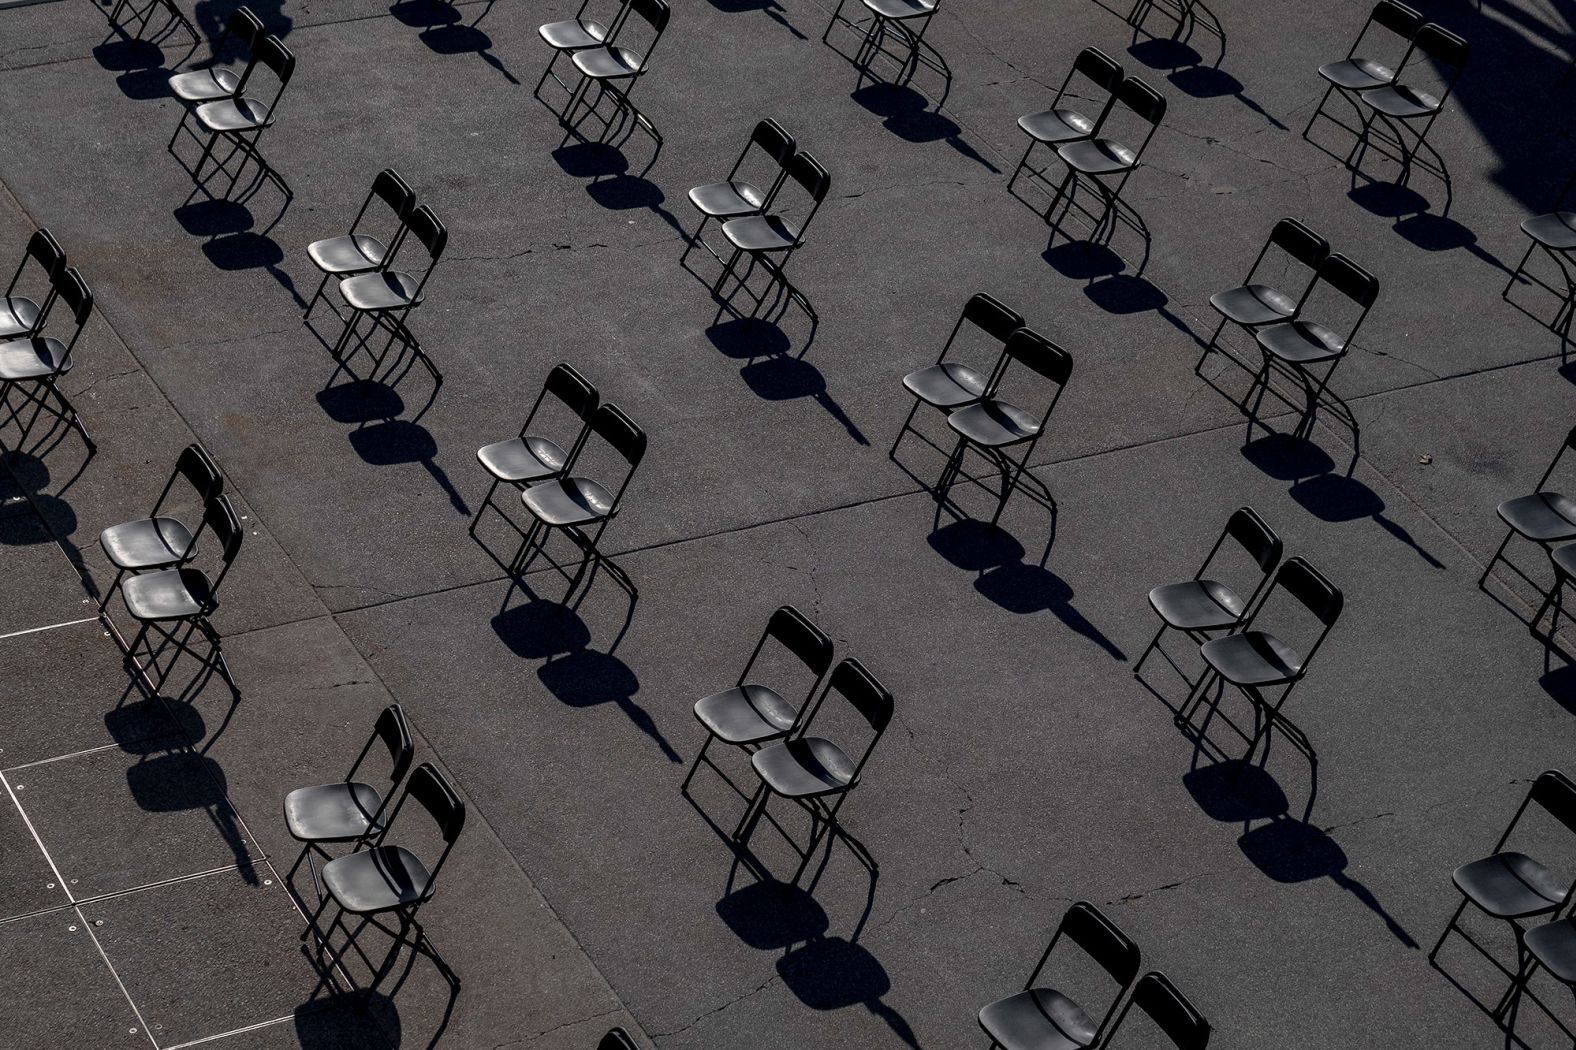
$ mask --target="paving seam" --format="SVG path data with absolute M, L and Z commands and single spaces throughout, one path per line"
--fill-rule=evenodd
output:
M 81 927 L 92 941 L 95 948 L 106 965 L 136 1018 L 141 1032 L 155 1049 L 159 1050 L 158 1045 L 137 1005 L 130 995 L 121 977 L 108 957 L 92 928 L 79 908 L 75 909 Z
M 32 634 L 64 627 L 69 627 L 96 621 L 100 618 L 96 615 L 90 617 L 48 625 L 40 627 L 28 628 L 7 633 L 0 635 L 0 641 L 21 636 Z M 51 529 L 51 537 L 53 533 Z

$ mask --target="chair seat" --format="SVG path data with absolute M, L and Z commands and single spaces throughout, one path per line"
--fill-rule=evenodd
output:
M 420 304 L 417 279 L 404 271 L 381 271 L 353 276 L 341 280 L 338 287 L 343 300 L 354 310 L 366 312 L 390 311 Z
M 694 715 L 711 734 L 731 744 L 749 744 L 774 739 L 787 733 L 792 728 L 799 711 L 769 687 L 746 683 L 703 698 L 694 705 Z
M 1375 89 L 1389 84 L 1395 79 L 1395 73 L 1389 66 L 1361 57 L 1355 57 L 1319 66 L 1318 72 L 1321 77 L 1333 85 L 1351 91 L 1361 91 Z
M 1576 579 L 1576 544 L 1567 544 L 1554 549 L 1551 553 L 1551 561 L 1559 577 L 1564 580 L 1571 580 Z
M 1167 584 L 1152 589 L 1148 596 L 1150 603 L 1158 615 L 1171 627 L 1188 631 L 1196 631 L 1227 628 L 1237 623 L 1246 607 L 1244 600 L 1229 587 L 1216 581 L 1204 579 Z
M 1490 915 L 1507 920 L 1527 917 L 1555 911 L 1563 902 L 1567 892 L 1567 882 L 1560 880 L 1541 863 L 1520 852 L 1503 852 L 1465 864 L 1456 869 L 1452 878 L 1458 889 L 1478 907 Z
M 307 252 L 314 265 L 321 271 L 331 274 L 355 274 L 375 269 L 382 265 L 387 254 L 387 246 L 375 237 L 358 234 L 348 234 L 315 241 L 308 245 Z
M 1530 954 L 1555 978 L 1567 984 L 1576 984 L 1576 925 L 1569 917 L 1528 930 L 1524 938 L 1525 945 Z
M 580 73 L 593 80 L 609 80 L 638 76 L 643 70 L 643 59 L 630 49 L 614 45 L 609 47 L 598 47 L 573 53 L 572 61 Z
M 974 444 L 990 448 L 1006 447 L 1032 439 L 1039 433 L 1040 423 L 1023 410 L 1006 402 L 992 399 L 973 404 L 953 412 L 948 417 L 948 425 L 958 434 Z
M 186 619 L 211 612 L 217 605 L 208 577 L 200 570 L 188 567 L 166 569 L 129 577 L 123 584 L 122 593 L 128 613 L 137 621 L 166 621 Z
M 233 95 L 239 83 L 239 77 L 230 69 L 216 67 L 194 70 L 173 75 L 168 78 L 168 87 L 177 98 L 190 102 L 199 102 L 226 98 Z
M 689 190 L 688 196 L 693 206 L 707 216 L 724 218 L 751 215 L 761 211 L 765 202 L 765 194 L 751 183 L 740 181 L 728 181 L 697 186 Z
M 1502 520 L 1519 535 L 1536 542 L 1547 543 L 1576 539 L 1576 501 L 1556 492 L 1541 492 L 1510 499 L 1499 504 L 1497 512 Z
M 1364 104 L 1384 115 L 1398 119 L 1412 119 L 1432 115 L 1440 110 L 1442 103 L 1440 99 L 1426 92 L 1401 84 L 1393 84 L 1363 92 L 1360 96 Z
M 1288 320 L 1296 313 L 1297 301 L 1274 287 L 1256 283 L 1238 287 L 1212 295 L 1209 301 L 1213 308 L 1231 321 L 1243 326 L 1254 327 Z
M 487 445 L 477 451 L 477 457 L 482 466 L 496 478 L 503 481 L 516 482 L 537 481 L 553 476 L 562 471 L 569 457 L 561 447 L 549 439 L 527 435 Z
M 9 338 L 22 335 L 32 331 L 39 318 L 40 308 L 32 299 L 25 297 L 0 297 L 0 339 Z
M 63 342 L 52 337 L 36 336 L 31 338 L 11 340 L 0 344 L 0 382 L 43 378 L 51 375 L 64 374 L 70 370 L 71 362 Z
M 207 129 L 214 132 L 230 132 L 247 131 L 269 126 L 273 119 L 270 107 L 266 104 L 250 97 L 227 98 L 202 104 L 195 110 L 198 121 Z
M 903 384 L 913 395 L 933 406 L 946 409 L 957 408 L 975 403 L 982 397 L 987 385 L 987 378 L 968 366 L 951 362 L 943 362 L 909 374 L 903 378 Z
M 162 516 L 154 518 L 145 518 L 114 525 L 102 531 L 99 540 L 106 557 L 118 569 L 137 570 L 173 566 L 189 559 L 195 551 L 190 530 L 180 521 L 171 517 Z
M 992 1040 L 1007 1050 L 1077 1050 L 1093 1045 L 1097 1025 L 1078 1004 L 1063 994 L 1051 989 L 1036 988 L 1023 991 L 987 1005 L 978 1012 L 979 1023 Z
M 817 737 L 802 737 L 797 739 L 770 744 L 752 756 L 752 764 L 758 776 L 773 792 L 787 798 L 805 798 L 842 792 L 853 786 L 854 764 L 840 748 L 829 740 Z
M 1530 237 L 1547 248 L 1558 251 L 1568 251 L 1576 247 L 1576 212 L 1560 211 L 1532 217 L 1522 222 L 1521 229 Z
M 1258 330 L 1257 340 L 1261 348 L 1267 353 L 1286 363 L 1296 365 L 1310 365 L 1334 359 L 1343 355 L 1346 349 L 1344 337 L 1318 322 L 1298 320 L 1275 324 Z
M 1022 116 L 1017 120 L 1021 129 L 1039 142 L 1051 144 L 1065 143 L 1090 136 L 1095 129 L 1095 120 L 1077 111 L 1065 107 Z
M 373 786 L 358 782 L 338 783 L 299 788 L 288 793 L 284 801 L 284 812 L 287 829 L 295 840 L 306 842 L 339 842 L 352 841 L 375 829 L 373 817 L 382 805 L 382 797 Z
M 795 247 L 799 240 L 799 229 L 793 224 L 776 215 L 753 215 L 746 217 L 732 219 L 724 223 L 723 230 L 725 236 L 734 247 L 750 253 L 782 251 Z
M 1293 649 L 1269 633 L 1260 631 L 1247 631 L 1204 642 L 1200 648 L 1200 654 L 1207 663 L 1227 681 L 1238 686 L 1265 686 L 1293 682 L 1301 676 L 1301 658 Z
M 548 525 L 558 527 L 581 525 L 602 520 L 609 516 L 615 499 L 603 486 L 587 478 L 574 477 L 547 481 L 530 486 L 522 494 L 522 502 L 533 515 Z
M 330 860 L 321 870 L 324 886 L 336 903 L 349 912 L 363 914 L 382 912 L 421 901 L 427 896 L 431 878 L 423 863 L 407 849 L 396 846 L 379 846 Z
M 1135 153 L 1128 147 L 1109 139 L 1085 139 L 1061 145 L 1056 152 L 1069 167 L 1083 174 L 1096 175 L 1120 173 L 1135 168 L 1137 158 Z
M 607 29 L 602 23 L 593 20 L 571 19 L 539 25 L 538 32 L 543 41 L 556 50 L 567 51 L 599 47 L 606 41 Z
M 937 0 L 862 0 L 865 7 L 879 18 L 899 21 L 933 14 L 937 6 Z

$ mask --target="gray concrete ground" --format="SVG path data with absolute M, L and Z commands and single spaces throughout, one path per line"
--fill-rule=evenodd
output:
M 534 31 L 567 3 L 253 2 L 300 60 L 264 152 L 293 188 L 213 200 L 164 148 L 180 112 L 163 83 L 188 50 L 179 33 L 153 49 L 109 34 L 93 0 L 65 0 L 0 13 L 0 250 L 15 257 L 36 225 L 53 229 L 99 298 L 65 388 L 100 445 L 91 458 L 75 433 L 5 430 L 0 518 L 7 600 L 0 607 L 0 959 L 0 1047 L 588 1047 L 613 1023 L 660 1047 L 983 1046 L 974 1011 L 1020 986 L 1069 901 L 1099 903 L 1211 1019 L 1217 1047 L 1488 1046 L 1505 1038 L 1486 1012 L 1505 982 L 1458 940 L 1426 959 L 1456 901 L 1448 872 L 1491 846 L 1536 772 L 1569 763 L 1576 678 L 1525 626 L 1540 595 L 1502 568 L 1483 592 L 1475 584 L 1501 536 L 1493 505 L 1532 486 L 1569 428 L 1572 396 L 1552 299 L 1525 284 L 1501 300 L 1526 215 L 1551 208 L 1571 167 L 1568 4 L 1430 2 L 1423 10 L 1472 40 L 1473 61 L 1432 136 L 1451 175 L 1393 187 L 1387 161 L 1342 164 L 1351 139 L 1327 122 L 1298 137 L 1321 93 L 1315 66 L 1345 54 L 1367 5 L 1216 2 L 1223 41 L 1201 26 L 1178 44 L 1161 8 L 1136 33 L 1117 1 L 947 3 L 928 35 L 953 77 L 922 69 L 909 90 L 863 84 L 821 0 L 682 0 L 638 97 L 666 143 L 636 133 L 615 151 L 574 143 L 530 90 L 548 57 Z M 278 814 L 286 789 L 340 775 L 391 698 L 472 804 L 471 821 L 423 921 L 463 988 L 418 956 L 362 1012 L 323 984 L 284 876 L 296 856 Z M 696 696 L 731 683 L 771 608 L 796 603 L 892 688 L 898 715 L 844 813 L 880 874 L 835 843 L 807 893 L 780 890 L 797 859 L 767 824 L 743 851 L 726 840 L 744 801 L 710 770 L 678 789 L 701 735 L 688 710 Z M 1129 673 L 1154 628 L 1145 590 L 1193 572 L 1230 510 L 1246 503 L 1346 591 L 1348 609 L 1287 709 L 1317 747 L 1318 765 L 1278 739 L 1263 770 L 1230 778 L 1241 746 L 1217 720 L 1198 741 L 1172 723 L 1187 685 L 1162 659 Z M 472 450 L 514 432 L 550 365 L 569 359 L 648 430 L 652 447 L 606 540 L 641 590 L 635 602 L 605 574 L 568 600 L 551 569 L 507 575 L 514 537 L 495 514 L 465 532 L 486 486 Z M 1334 382 L 1362 423 L 1361 455 L 1338 425 L 1299 445 L 1244 425 L 1248 376 L 1220 356 L 1192 372 L 1215 321 L 1207 296 L 1237 281 L 1279 216 L 1300 216 L 1382 280 L 1381 299 Z M 908 404 L 899 377 L 932 359 L 965 298 L 977 289 L 1000 296 L 1075 356 L 1074 377 L 1033 464 L 1062 507 L 1057 522 L 1021 498 L 991 530 L 989 495 L 960 487 L 941 509 L 930 491 L 943 457 L 914 437 L 886 456 Z M 183 666 L 154 700 L 127 678 L 111 631 L 130 633 L 118 600 L 94 617 L 108 573 L 97 531 L 145 512 L 180 448 L 195 438 L 222 464 L 248 533 L 216 619 L 243 697 Z M 332 313 L 299 317 L 317 282 L 303 246 L 344 227 L 379 167 L 398 168 L 449 225 L 452 244 L 412 325 L 446 377 L 439 391 L 421 369 L 362 388 L 334 371 Z M 759 117 L 777 116 L 830 168 L 834 188 L 792 272 L 818 313 L 742 325 L 708 292 L 716 264 L 698 252 L 680 269 L 689 185 L 720 176 Z M 1171 109 L 1127 195 L 1150 235 L 1121 224 L 1106 246 L 1046 228 L 1040 189 L 1004 185 L 1023 146 L 1015 116 L 1041 107 L 1083 46 L 1100 46 L 1166 94 Z M 1519 1029 L 1531 1047 L 1568 1038 L 1529 1007 Z M 233 0 L 200 0 L 196 20 L 216 32 Z M 1541 553 L 1521 545 L 1513 560 L 1544 581 Z M 1506 931 L 1467 920 L 1506 958 Z M 1174 637 L 1168 649 L 1190 675 L 1198 660 Z M 1557 856 L 1564 833 L 1529 828 Z

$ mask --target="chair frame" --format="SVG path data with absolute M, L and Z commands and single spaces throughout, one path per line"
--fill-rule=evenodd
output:
M 1272 247 L 1280 248 L 1284 254 L 1310 269 L 1310 277 L 1298 297 L 1293 313 L 1287 317 L 1256 324 L 1240 322 L 1216 308 L 1221 317 L 1194 369 L 1195 374 L 1202 374 L 1202 368 L 1211 353 L 1220 350 L 1236 360 L 1235 356 L 1216 345 L 1225 326 L 1229 322 L 1250 333 L 1269 324 L 1298 320 L 1302 308 L 1318 279 L 1319 268 L 1330 255 L 1330 245 L 1326 239 L 1296 218 L 1288 216 L 1278 220 L 1237 289 L 1254 284 L 1254 279 Z
M 1212 1028 L 1188 999 L 1159 971 L 1150 971 L 1137 980 L 1121 1011 L 1107 1032 L 1102 1047 L 1109 1047 L 1134 1005 L 1153 1021 L 1171 1041 L 1176 1050 L 1206 1050 Z M 1159 1004 L 1149 1005 L 1151 995 L 1164 997 Z M 1163 1004 L 1169 1013 L 1163 1015 L 1156 1007 Z
M 448 241 L 448 229 L 428 205 L 421 205 L 411 212 L 402 241 L 412 236 L 426 250 L 427 262 L 407 301 L 400 305 L 379 309 L 360 309 L 347 302 L 350 314 L 340 335 L 329 353 L 339 363 L 335 371 L 348 370 L 349 362 L 366 344 L 371 332 L 351 346 L 350 342 L 363 317 L 371 318 L 374 330 L 387 331 L 388 339 L 380 352 L 368 351 L 374 361 L 365 382 L 376 376 L 397 340 L 419 360 L 434 378 L 436 391 L 443 383 L 442 373 L 406 323 L 410 314 L 425 301 L 425 288 L 445 252 Z M 409 271 L 394 271 L 386 269 L 375 271 L 410 276 Z
M 33 303 L 38 312 L 33 324 L 30 328 L 10 336 L 0 336 L 0 342 L 35 336 L 41 331 L 58 296 L 57 280 L 67 266 L 67 256 L 52 233 L 46 228 L 40 227 L 30 235 L 21 260 L 0 297 L 0 300 L 27 297 L 17 295 L 17 287 L 30 261 L 44 271 L 47 285 L 42 301 Z
M 362 221 L 375 200 L 380 200 L 394 212 L 397 220 L 395 231 L 384 246 L 384 253 L 380 264 L 352 270 L 331 271 L 319 266 L 323 276 L 303 315 L 304 319 L 309 317 L 316 303 L 324 297 L 326 286 L 331 277 L 342 277 L 388 269 L 393 263 L 406 235 L 410 218 L 417 206 L 417 194 L 394 168 L 384 168 L 376 176 L 366 197 L 355 215 L 347 232 L 340 236 L 355 237 L 360 231 Z
M 176 481 L 183 478 L 197 491 L 204 509 L 223 492 L 224 480 L 219 468 L 201 445 L 194 443 L 187 446 L 177 458 L 176 464 L 150 511 L 142 520 L 156 520 Z M 147 571 L 186 565 L 195 556 L 198 540 L 207 526 L 207 517 L 205 513 L 192 533 L 190 542 L 178 558 L 165 562 L 141 566 L 137 571 Z M 118 566 L 116 573 L 109 587 L 105 589 L 99 605 L 99 612 L 103 612 L 129 569 Z M 198 478 L 206 481 L 206 485 L 198 486 Z
M 631 7 L 631 0 L 619 0 L 618 9 L 613 19 L 604 28 L 604 35 L 600 44 L 563 48 L 547 43 L 553 53 L 548 65 L 533 89 L 533 96 L 541 102 L 540 89 L 550 76 L 567 93 L 572 94 L 574 89 L 553 72 L 556 61 L 564 54 L 606 46 L 613 43 Z M 593 20 L 588 20 L 585 16 L 593 0 L 583 0 L 572 18 L 557 20 L 577 22 L 584 28 L 588 21 L 601 26 Z
M 633 103 L 630 96 L 650 68 L 651 57 L 665 35 L 671 16 L 671 8 L 665 0 L 624 0 L 627 10 L 621 14 L 617 34 L 611 31 L 603 49 L 618 46 L 615 38 L 627 28 L 631 17 L 638 16 L 652 28 L 653 38 L 640 55 L 638 68 L 620 76 L 595 78 L 583 73 L 559 119 L 566 128 L 574 131 L 577 127 L 575 112 L 583 102 L 587 107 L 587 114 L 596 114 L 604 96 L 611 94 L 614 101 L 614 113 L 608 116 L 595 142 L 605 142 L 620 118 L 627 113 L 637 125 L 644 128 L 660 149 L 664 142 L 664 138 L 651 119 Z M 586 102 L 591 83 L 596 83 L 598 92 L 594 101 Z M 576 55 L 596 48 L 578 49 Z M 628 81 L 628 86 L 620 86 L 620 81 Z
M 231 175 L 226 195 L 233 191 L 245 166 L 246 158 L 258 165 L 257 182 L 266 179 L 275 183 L 288 199 L 293 199 L 293 192 L 284 178 L 267 162 L 257 145 L 265 131 L 276 123 L 279 105 L 294 74 L 296 59 L 292 51 L 275 35 L 269 33 L 259 41 L 244 75 L 231 99 L 238 101 L 250 98 L 244 93 L 257 66 L 262 65 L 274 73 L 278 83 L 271 99 L 266 104 L 267 116 L 252 126 L 235 129 L 214 129 L 203 125 L 208 137 L 201 156 L 190 172 L 193 179 L 200 187 L 208 180 L 201 174 L 211 158 L 216 171 L 228 173 L 228 163 L 239 152 L 242 156 L 241 163 Z M 231 150 L 222 160 L 215 156 L 214 147 L 222 139 L 232 144 Z M 192 109 L 201 125 L 203 119 L 199 106 Z M 173 153 L 175 137 L 173 135 L 168 149 Z
M 0 380 L 0 407 L 10 412 L 0 423 L 18 422 L 25 443 L 40 415 L 44 414 L 77 430 L 92 455 L 97 449 L 73 403 L 60 391 L 57 380 L 71 370 L 74 350 L 93 312 L 94 296 L 77 268 L 67 266 L 51 282 L 51 298 L 65 303 L 71 311 L 75 328 L 69 341 L 53 340 L 62 344 L 61 354 L 53 370 L 45 375 L 23 379 Z M 27 341 L 51 338 L 40 333 L 0 342 Z M 25 424 L 20 422 L 21 409 L 30 403 L 34 409 Z M 22 405 L 13 406 L 10 399 L 14 387 L 23 397 Z
M 564 449 L 566 454 L 564 466 L 553 475 L 524 482 L 509 480 L 509 484 L 519 493 L 532 484 L 552 478 L 566 476 L 571 469 L 590 432 L 590 419 L 600 404 L 600 394 L 597 388 L 568 362 L 560 362 L 550 370 L 517 435 L 517 439 L 525 439 L 534 420 L 549 392 L 581 420 L 581 426 L 574 440 Z M 469 531 L 473 538 L 482 515 L 490 505 L 513 526 L 513 521 L 493 499 L 498 486 L 506 480 L 495 476 L 470 525 Z M 565 396 L 566 391 L 584 395 L 579 408 Z M 560 384 L 565 390 L 553 389 Z
M 872 75 L 869 67 L 878 54 L 898 62 L 899 75 L 894 84 L 903 85 L 911 82 L 921 63 L 921 55 L 926 49 L 937 55 L 937 63 L 928 62 L 922 63 L 950 78 L 950 71 L 933 46 L 925 44 L 925 37 L 931 22 L 941 6 L 941 0 L 934 0 L 928 10 L 901 18 L 883 16 L 866 6 L 871 18 L 855 20 L 842 16 L 842 9 L 849 0 L 839 0 L 820 41 L 827 44 L 831 30 L 841 23 L 856 32 L 864 30 L 863 37 L 852 61 L 861 74 L 861 82 L 865 74 Z M 904 56 L 887 50 L 884 44 L 888 30 L 895 32 L 908 53 Z M 918 30 L 909 27 L 909 22 L 919 22 Z
M 1523 279 L 1560 299 L 1560 309 L 1548 324 L 1550 329 L 1568 339 L 1573 316 L 1576 312 L 1576 276 L 1566 262 L 1576 249 L 1557 249 L 1528 234 L 1529 243 L 1525 252 L 1513 270 L 1502 293 L 1502 298 L 1510 302 L 1510 293 L 1518 279 Z M 1527 272 L 1526 268 L 1534 251 L 1541 247 L 1560 271 L 1566 287 L 1562 291 Z M 1553 210 L 1542 215 L 1564 216 L 1573 214 L 1562 207 L 1576 183 L 1576 171 L 1566 181 L 1555 201 Z M 1560 219 L 1576 232 L 1576 215 L 1570 220 Z
M 266 34 L 264 23 L 244 4 L 232 11 L 219 38 L 212 45 L 214 60 L 207 65 L 171 75 L 167 81 L 177 101 L 183 104 L 183 114 L 171 139 L 172 146 L 191 111 L 200 103 L 237 95 L 256 62 L 256 44 Z M 181 78 L 203 72 L 208 72 L 213 83 L 221 89 L 218 93 L 201 98 L 184 98 L 174 91 L 175 82 Z M 238 77 L 231 68 L 219 66 L 217 58 L 231 38 L 241 42 L 246 51 L 247 59 Z M 225 91 L 218 78 L 218 72 L 226 72 L 237 78 L 235 88 Z
M 788 178 L 787 166 L 798 150 L 795 137 L 773 118 L 764 118 L 755 125 L 749 138 L 723 182 L 732 184 L 753 148 L 759 148 L 776 162 L 777 171 L 772 182 L 764 192 L 761 205 L 752 212 L 724 217 L 715 217 L 702 210 L 700 222 L 689 239 L 679 261 L 682 266 L 690 252 L 698 245 L 704 247 L 717 262 L 727 265 L 720 255 L 701 237 L 706 224 L 716 218 L 720 221 L 752 214 L 764 214 L 768 212 L 778 193 Z M 776 152 L 771 142 L 762 140 L 777 136 Z
M 1418 31 L 1427 23 L 1421 12 L 1398 0 L 1377 0 L 1345 56 L 1340 61 L 1349 62 L 1358 57 L 1357 51 L 1371 29 L 1377 26 L 1388 31 L 1405 42 L 1401 60 L 1395 65 L 1389 85 L 1397 82 Z M 1305 140 L 1317 119 L 1321 116 L 1354 135 L 1361 134 L 1360 128 L 1345 124 L 1324 112 L 1324 108 L 1332 94 L 1338 90 L 1352 108 L 1361 122 L 1364 115 L 1355 97 L 1362 92 L 1357 89 L 1346 88 L 1326 79 L 1326 88 L 1303 130 L 1302 136 Z
M 1042 112 L 1053 112 L 1061 106 L 1075 74 L 1080 74 L 1094 86 L 1106 92 L 1106 99 L 1088 134 L 1064 142 L 1096 137 L 1117 102 L 1117 94 L 1126 77 L 1125 69 L 1102 50 L 1091 46 L 1080 51 L 1051 101 Z M 1052 149 L 1063 143 L 1045 143 L 1031 134 L 1025 132 L 1030 141 L 1008 181 L 1007 188 L 1011 194 L 1017 178 L 1028 166 L 1028 161 L 1035 147 L 1042 144 Z M 1030 174 L 1048 188 L 1052 188 L 1044 178 L 1044 168 L 1038 169 L 1029 168 Z M 1094 73 L 1100 73 L 1111 82 L 1106 83 Z
M 1402 168 L 1398 183 L 1404 185 L 1414 165 L 1447 182 L 1449 177 L 1443 156 L 1427 140 L 1428 133 L 1446 105 L 1470 58 L 1470 46 L 1466 39 L 1430 21 L 1418 29 L 1392 83 L 1370 91 L 1402 87 L 1405 70 L 1413 55 L 1419 51 L 1435 62 L 1447 67 L 1448 75 L 1442 77 L 1443 88 L 1436 105 L 1424 113 L 1405 117 L 1384 114 L 1369 102 L 1357 139 L 1346 162 L 1352 167 L 1359 165 L 1361 155 L 1369 149 L 1401 164 Z M 1426 149 L 1436 163 L 1431 164 L 1418 154 Z M 1385 134 L 1374 136 L 1376 124 L 1383 127 Z M 1359 93 L 1365 102 L 1369 92 Z M 1396 153 L 1388 152 L 1390 146 L 1396 147 Z M 1420 128 L 1413 126 L 1418 121 L 1423 122 Z
M 987 374 L 986 392 L 990 390 L 1006 362 L 1005 344 L 1013 333 L 1024 326 L 1024 319 L 1019 313 L 988 293 L 976 292 L 966 303 L 943 345 L 932 367 L 944 364 L 966 321 L 997 341 L 1001 346 Z M 948 451 L 914 431 L 912 423 L 921 404 L 929 404 L 921 397 L 911 392 L 913 403 L 889 450 L 889 458 L 893 458 L 905 433 L 913 432 L 939 451 Z
M 757 263 L 767 272 L 773 282 L 770 288 L 779 288 L 791 301 L 797 301 L 813 320 L 818 320 L 818 315 L 810 301 L 787 276 L 786 269 L 790 260 L 805 243 L 807 232 L 830 191 L 831 175 L 810 153 L 801 150 L 794 155 L 785 167 L 785 179 L 798 185 L 811 197 L 811 208 L 797 227 L 794 241 L 784 249 L 749 251 L 736 245 L 727 230 L 727 223 L 723 224 L 724 234 L 735 247 L 711 289 L 715 296 L 722 298 L 722 289 L 729 277 L 733 277 L 741 289 L 746 287 L 751 272 Z M 749 255 L 750 264 L 742 277 L 735 273 L 741 255 Z M 757 311 L 767 298 L 764 291 L 757 301 Z
M 1069 208 L 1074 206 L 1078 186 L 1083 183 L 1093 186 L 1102 201 L 1102 209 L 1090 237 L 1097 237 L 1108 223 L 1114 225 L 1117 216 L 1121 213 L 1122 195 L 1132 174 L 1142 167 L 1145 154 L 1168 110 L 1168 99 L 1135 75 L 1123 79 L 1116 92 L 1116 101 L 1149 125 L 1139 143 L 1131 163 L 1117 170 L 1103 173 L 1083 172 L 1067 163 L 1061 151 L 1081 140 L 1061 144 L 1057 152 L 1067 170 L 1043 216 L 1048 225 L 1057 225 L 1051 218 L 1065 196 Z M 1114 188 L 1107 185 L 1104 179 L 1118 177 Z M 1094 217 L 1087 209 L 1079 208 L 1087 215 Z M 1109 109 L 1103 121 L 1109 118 Z M 1127 97 L 1130 91 L 1135 97 Z
M 1484 586 L 1495 564 L 1503 559 L 1504 552 L 1512 539 L 1519 536 L 1542 547 L 1546 555 L 1550 554 L 1555 546 L 1571 541 L 1567 538 L 1546 541 L 1527 536 L 1506 521 L 1506 534 L 1494 554 L 1487 562 L 1477 582 L 1480 589 Z M 1529 495 L 1540 495 L 1558 467 L 1566 452 L 1576 448 L 1576 427 L 1572 427 L 1543 474 Z M 1505 564 L 1542 593 L 1544 589 L 1522 570 L 1506 560 Z

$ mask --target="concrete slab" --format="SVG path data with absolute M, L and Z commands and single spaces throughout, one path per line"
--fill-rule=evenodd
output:
M 16 1046 L 98 1046 L 128 1050 L 146 1050 L 151 1042 L 92 939 L 91 931 L 75 912 L 67 910 L 0 923 L 0 958 L 4 959 L 11 991 L 0 1003 L 0 1017 Z

